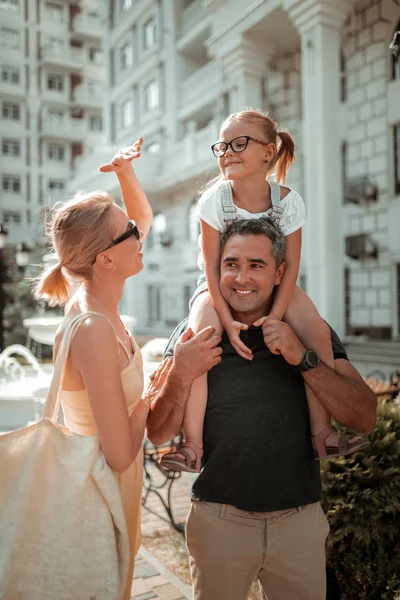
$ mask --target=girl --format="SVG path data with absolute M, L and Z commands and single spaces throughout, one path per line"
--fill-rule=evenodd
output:
M 278 288 L 272 309 L 268 317 L 288 322 L 306 347 L 315 349 L 323 361 L 334 368 L 329 329 L 306 294 L 296 285 L 299 269 L 301 246 L 301 230 L 304 223 L 305 211 L 303 200 L 294 190 L 278 185 L 285 183 L 287 172 L 294 159 L 294 142 L 289 132 L 278 129 L 276 124 L 267 114 L 250 109 L 230 115 L 222 124 L 219 141 L 211 147 L 218 161 L 221 174 L 208 185 L 197 206 L 197 213 L 201 226 L 202 265 L 206 274 L 199 279 L 199 285 L 192 299 L 188 326 L 196 332 L 206 324 L 213 325 L 219 334 L 225 329 L 234 348 L 244 359 L 251 360 L 253 355 L 240 339 L 240 331 L 248 328 L 244 324 L 234 321 L 230 310 L 219 289 L 220 234 L 234 219 L 272 218 L 282 229 L 286 236 L 286 271 Z M 202 454 L 202 432 L 207 396 L 207 375 L 194 381 L 185 413 L 183 428 L 185 441 L 177 451 L 164 455 L 161 463 L 164 468 L 181 471 L 199 472 Z M 362 436 L 351 437 L 338 433 L 330 424 L 330 416 L 311 391 L 306 388 L 315 457 L 319 459 L 347 454 L 365 446 L 367 442 Z M 278 183 L 268 181 L 273 172 Z M 254 325 L 261 326 L 263 319 Z
M 65 370 L 61 400 L 67 427 L 76 434 L 87 435 L 98 433 L 105 459 L 117 476 L 127 523 L 130 549 L 130 569 L 124 599 L 130 598 L 135 555 L 140 545 L 140 514 L 143 474 L 142 442 L 150 405 L 142 399 L 143 383 L 142 357 L 136 342 L 124 326 L 119 315 L 118 306 L 126 279 L 140 272 L 143 267 L 141 248 L 152 222 L 152 211 L 131 167 L 131 161 L 140 155 L 141 138 L 137 143 L 117 154 L 111 163 L 102 167 L 101 171 L 113 171 L 117 174 L 129 217 L 106 192 L 80 193 L 54 211 L 50 234 L 60 262 L 44 271 L 35 288 L 35 298 L 43 298 L 53 305 L 66 305 L 64 319 L 56 335 L 53 354 L 56 359 L 63 335 L 71 320 L 78 315 L 90 312 L 81 324 L 71 344 Z

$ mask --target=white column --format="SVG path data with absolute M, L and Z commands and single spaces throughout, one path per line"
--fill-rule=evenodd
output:
M 227 81 L 229 92 L 229 111 L 234 112 L 242 110 L 246 107 L 258 108 L 262 108 L 262 79 L 266 71 L 266 62 L 268 57 L 265 53 L 264 49 L 240 36 L 229 40 L 229 46 L 216 46 L 210 50 L 221 62 Z
M 307 209 L 306 224 L 304 228 L 303 254 L 305 266 L 307 292 L 324 318 L 333 326 L 339 335 L 344 334 L 344 301 L 343 268 L 344 244 L 340 228 L 340 218 L 342 199 L 339 126 L 340 30 L 349 9 L 349 3 L 344 0 L 285 0 L 284 5 L 301 34 L 302 78 L 303 144 L 305 201 Z

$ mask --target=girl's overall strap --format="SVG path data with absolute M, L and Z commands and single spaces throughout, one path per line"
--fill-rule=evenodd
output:
M 72 319 L 65 329 L 55 363 L 53 375 L 43 413 L 42 418 L 50 419 L 51 421 L 56 422 L 58 417 L 60 402 L 60 394 L 63 382 L 66 363 L 72 341 L 76 333 L 83 321 L 92 316 L 99 316 L 109 321 L 105 316 L 100 313 L 90 311 L 78 315 Z
M 281 206 L 280 191 L 280 187 L 278 183 L 270 181 L 271 196 L 272 210 L 272 216 L 275 221 L 279 223 L 280 220 L 285 209 Z
M 233 201 L 231 187 L 229 181 L 225 181 L 221 183 L 219 188 L 221 196 L 221 199 L 224 216 L 224 222 L 228 225 L 235 221 L 237 218 L 237 208 Z

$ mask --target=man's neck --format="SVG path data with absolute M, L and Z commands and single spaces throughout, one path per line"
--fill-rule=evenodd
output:
M 272 304 L 272 302 L 266 306 L 258 309 L 253 312 L 239 312 L 232 310 L 232 315 L 235 320 L 249 326 L 252 326 L 254 322 L 255 322 L 262 317 L 266 316 L 269 314 Z

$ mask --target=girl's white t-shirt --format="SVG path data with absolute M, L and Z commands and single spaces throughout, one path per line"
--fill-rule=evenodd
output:
M 218 182 L 202 195 L 194 211 L 196 216 L 213 228 L 221 233 L 225 231 L 227 224 L 224 220 L 224 216 L 222 200 Z M 279 224 L 285 236 L 292 234 L 303 226 L 305 222 L 305 206 L 302 197 L 294 190 L 289 188 L 289 192 L 281 201 L 281 205 L 283 212 L 279 221 Z M 270 216 L 272 215 L 272 208 L 260 213 L 252 213 L 242 208 L 236 207 L 237 211 L 237 219 L 257 219 Z M 199 268 L 204 271 L 202 254 L 199 255 L 198 262 Z M 199 237 L 199 245 L 201 249 L 201 234 Z
M 224 221 L 224 214 L 221 196 L 218 184 L 214 185 L 202 195 L 195 209 L 196 216 L 221 233 L 225 230 L 227 225 Z M 305 221 L 305 206 L 302 197 L 295 190 L 290 189 L 289 193 L 281 200 L 281 205 L 283 212 L 279 221 L 279 225 L 286 237 L 302 227 Z M 237 219 L 256 219 L 271 216 L 272 212 L 272 208 L 264 212 L 258 213 L 252 213 L 242 208 L 237 207 Z

